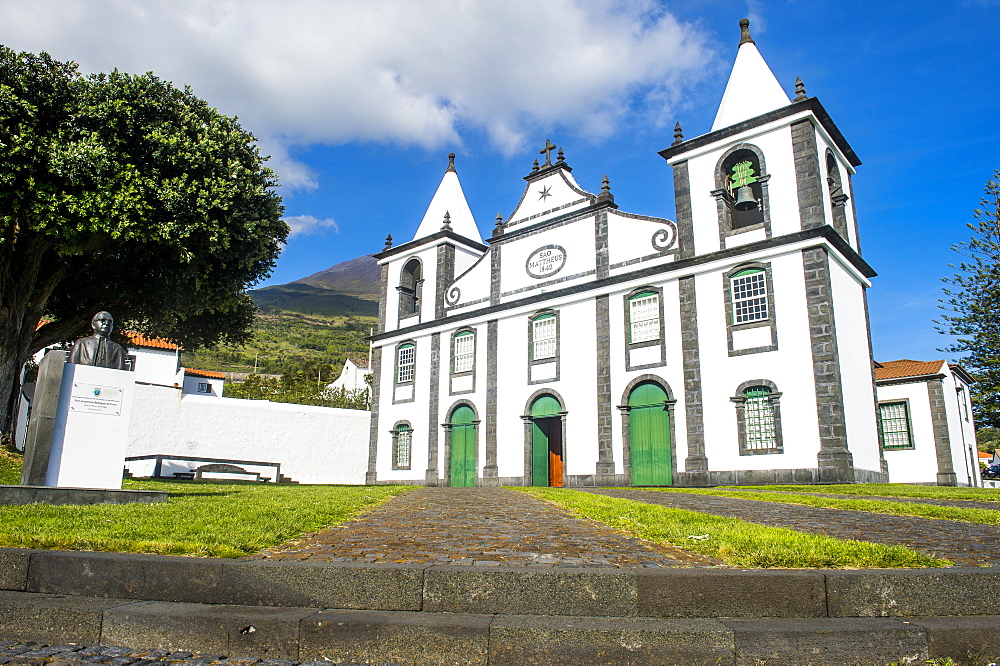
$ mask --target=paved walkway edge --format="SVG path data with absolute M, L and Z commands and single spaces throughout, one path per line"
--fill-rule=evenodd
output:
M 154 503 L 167 501 L 168 492 L 130 489 L 108 489 L 74 488 L 43 486 L 0 485 L 0 505 L 21 505 L 39 503 L 58 505 L 85 505 L 103 503 L 117 504 L 134 503 Z
M 561 654 L 560 663 L 602 663 L 593 656 L 606 651 L 609 663 L 670 663 L 675 657 L 717 663 L 753 663 L 756 658 L 772 663 L 886 663 L 904 658 L 967 657 L 970 652 L 996 661 L 1000 648 L 1000 568 L 840 571 L 805 570 L 484 568 L 466 566 L 264 562 L 104 553 L 0 549 L 0 637 L 48 642 L 110 642 L 139 647 L 181 647 L 308 660 L 325 656 L 335 660 L 423 663 L 544 663 Z

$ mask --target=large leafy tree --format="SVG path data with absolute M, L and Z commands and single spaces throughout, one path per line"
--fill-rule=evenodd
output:
M 45 54 L 17 53 L 0 45 L 0 433 L 10 426 L 13 389 L 23 362 L 42 347 L 86 333 L 94 311 L 109 310 L 121 324 L 174 339 L 188 347 L 242 341 L 248 336 L 254 308 L 244 289 L 269 274 L 287 234 L 273 172 L 264 165 L 253 136 L 186 89 L 181 90 L 149 73 L 140 76 L 116 72 L 83 77 L 73 63 L 58 62 Z
M 960 361 L 976 380 L 971 389 L 975 417 L 979 426 L 1000 428 L 1000 169 L 985 185 L 985 193 L 974 213 L 974 222 L 967 225 L 973 234 L 970 240 L 956 245 L 952 248 L 963 256 L 963 261 L 956 266 L 957 273 L 944 279 L 946 284 L 944 306 L 946 314 L 942 316 L 939 331 L 957 337 L 957 342 L 943 351 L 962 354 Z

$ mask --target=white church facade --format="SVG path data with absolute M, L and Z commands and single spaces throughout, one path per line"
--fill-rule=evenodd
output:
M 606 178 L 597 194 L 575 182 L 570 165 L 549 141 L 527 177 L 523 196 L 507 219 L 499 218 L 487 243 L 481 238 L 459 182 L 453 159 L 412 241 L 386 248 L 376 256 L 383 276 L 378 331 L 371 340 L 375 382 L 366 482 L 444 485 L 533 485 L 552 486 L 699 485 L 887 481 L 887 468 L 880 435 L 866 300 L 874 270 L 862 259 L 850 181 L 860 161 L 817 99 L 806 96 L 800 82 L 791 101 L 772 75 L 744 25 L 738 56 L 711 132 L 685 140 L 678 124 L 673 144 L 660 152 L 673 172 L 677 220 L 631 214 L 619 209 Z

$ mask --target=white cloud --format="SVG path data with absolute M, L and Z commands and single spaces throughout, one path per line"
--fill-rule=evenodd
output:
M 339 233 L 339 228 L 335 220 L 331 218 L 319 219 L 310 215 L 299 215 L 295 216 L 287 216 L 282 219 L 290 228 L 289 237 L 315 234 L 332 229 L 334 233 Z
M 529 134 L 559 124 L 583 136 L 599 138 L 616 130 L 627 115 L 641 110 L 656 119 L 678 101 L 683 86 L 696 82 L 716 62 L 701 30 L 679 22 L 654 0 L 283 0 L 32 0 L 0 0 L 0 42 L 19 50 L 48 51 L 61 60 L 75 59 L 84 71 L 151 71 L 178 84 L 191 84 L 195 92 L 227 114 L 236 115 L 258 136 L 285 186 L 315 187 L 315 176 L 288 153 L 291 147 L 359 141 L 391 142 L 433 148 L 462 146 L 462 131 L 481 130 L 507 155 L 522 148 Z

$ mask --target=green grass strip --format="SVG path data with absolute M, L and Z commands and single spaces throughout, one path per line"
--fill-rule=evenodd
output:
M 938 486 L 925 486 L 901 484 L 831 484 L 827 485 L 779 485 L 757 486 L 738 486 L 747 489 L 754 490 L 841 494 L 850 495 L 957 500 L 1000 503 L 1000 489 Z
M 164 490 L 170 494 L 167 502 L 152 504 L 61 506 L 38 504 L 19 506 L 0 506 L 0 546 L 10 547 L 168 554 L 236 558 L 279 545 L 304 534 L 342 523 L 364 510 L 409 489 L 401 486 L 315 486 L 253 483 L 205 482 L 174 483 L 150 481 L 125 481 L 125 488 Z
M 821 535 L 807 534 L 788 529 L 760 526 L 740 520 L 566 489 L 533 487 L 516 489 L 565 508 L 578 515 L 604 523 L 616 529 L 652 542 L 669 545 L 716 558 L 732 566 L 750 568 L 860 568 L 941 567 L 951 565 L 949 561 L 922 554 L 901 546 L 892 546 L 852 540 L 841 540 Z
M 20 482 L 23 456 L 12 452 L 4 448 L 0 447 L 0 485 L 18 485 Z
M 1000 525 L 1000 510 L 940 506 L 920 503 L 896 502 L 889 500 L 832 498 L 793 494 L 786 492 L 729 490 L 723 489 L 647 488 L 659 492 L 670 492 L 705 495 L 746 500 L 756 500 L 770 502 L 849 510 L 872 513 L 938 519 L 955 520 L 988 525 Z

